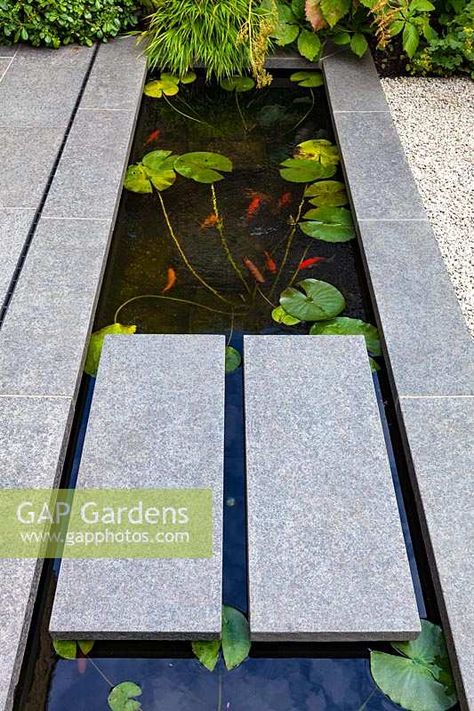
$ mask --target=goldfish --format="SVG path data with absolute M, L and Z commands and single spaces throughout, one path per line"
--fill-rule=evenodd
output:
M 321 261 L 325 261 L 326 257 L 312 257 L 301 261 L 298 268 L 300 270 L 302 270 L 310 268 L 315 265 Z
M 265 264 L 267 269 L 270 273 L 275 274 L 277 271 L 277 266 L 271 255 L 268 251 L 264 251 L 263 253 L 265 257 Z
M 81 656 L 77 658 L 77 667 L 80 674 L 84 674 L 87 668 L 88 661 L 86 656 Z
M 263 203 L 269 201 L 269 196 L 264 193 L 256 192 L 252 190 L 247 190 L 246 195 L 251 198 L 251 199 L 246 211 L 246 217 L 247 221 L 253 219 Z
M 265 283 L 265 279 L 262 274 L 258 267 L 248 258 L 244 256 L 243 261 L 245 266 L 254 278 L 256 282 L 261 283 Z
M 285 192 L 278 198 L 277 205 L 277 209 L 280 210 L 285 207 L 291 204 L 292 200 L 292 194 L 289 192 Z
M 176 273 L 173 267 L 168 267 L 167 274 L 167 282 L 161 293 L 164 293 L 172 289 L 176 282 L 177 276 L 176 278 Z
M 158 140 L 159 137 L 161 132 L 160 129 L 156 129 L 150 133 L 146 140 L 144 145 L 147 146 L 151 144 Z
M 218 216 L 214 213 L 212 213 L 206 217 L 200 225 L 201 229 L 209 228 L 217 225 L 218 221 Z

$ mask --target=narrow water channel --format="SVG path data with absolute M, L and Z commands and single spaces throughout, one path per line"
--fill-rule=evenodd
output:
M 295 84 L 282 72 L 267 90 L 236 93 L 196 81 L 169 99 L 144 98 L 130 161 L 137 164 L 147 152 L 161 150 L 180 154 L 208 150 L 232 160 L 232 166 L 214 186 L 181 178 L 159 195 L 124 191 L 94 326 L 95 331 L 115 322 L 136 326 L 139 333 L 224 333 L 232 347 L 241 352 L 243 333 L 308 333 L 307 324 L 284 325 L 271 318 L 283 288 L 307 277 L 329 282 L 343 294 L 346 304 L 343 314 L 374 324 L 373 312 L 356 240 L 335 243 L 313 239 L 292 227 L 303 198 L 304 185 L 283 180 L 279 164 L 292 156 L 298 144 L 320 138 L 335 143 L 323 87 L 309 89 Z M 48 617 L 58 565 L 50 565 L 42 585 L 43 607 L 39 608 L 29 657 L 24 670 L 24 691 L 17 701 L 17 709 L 32 711 L 102 711 L 107 708 L 108 679 L 114 684 L 130 679 L 141 686 L 143 711 L 378 711 L 399 708 L 379 691 L 370 676 L 369 649 L 389 649 L 386 644 L 253 644 L 251 657 L 237 669 L 227 673 L 221 662 L 212 674 L 194 660 L 188 643 L 97 643 L 89 660 L 58 660 L 52 653 L 47 633 Z M 247 612 L 246 530 L 242 368 L 226 376 L 225 488 L 224 495 L 224 602 Z M 439 621 L 401 448 L 383 358 L 378 358 L 380 370 L 374 377 L 421 615 Z M 63 484 L 74 485 L 95 379 L 84 376 L 81 401 Z M 343 180 L 340 165 L 331 180 Z M 183 262 L 183 251 L 192 269 Z

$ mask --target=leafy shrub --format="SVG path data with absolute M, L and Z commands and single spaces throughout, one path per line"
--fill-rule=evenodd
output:
M 44 45 L 56 48 L 63 44 L 77 43 L 91 45 L 98 40 L 104 41 L 111 37 L 115 37 L 119 32 L 135 25 L 138 21 L 137 8 L 137 0 L 0 0 L 0 44 L 12 44 L 19 41 L 28 42 L 35 46 Z

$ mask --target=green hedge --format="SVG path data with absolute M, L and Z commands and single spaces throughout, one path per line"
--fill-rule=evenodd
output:
M 138 0 L 0 0 L 0 44 L 12 44 L 20 41 L 27 42 L 35 46 L 43 45 L 56 48 L 63 44 L 77 43 L 91 45 L 96 41 L 114 37 L 120 32 L 134 26 L 138 21 Z

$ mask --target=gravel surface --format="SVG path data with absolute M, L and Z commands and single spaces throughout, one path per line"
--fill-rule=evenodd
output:
M 381 79 L 390 109 L 422 197 L 463 312 L 472 334 L 474 335 L 474 82 L 463 78 L 440 79 L 424 78 Z

